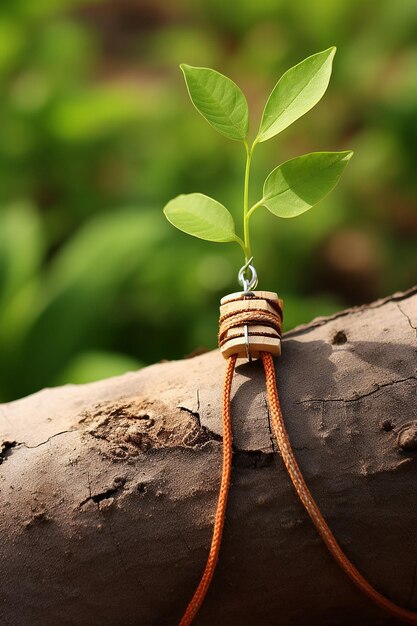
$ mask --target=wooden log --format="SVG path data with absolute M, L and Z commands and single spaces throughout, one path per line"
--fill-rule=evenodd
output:
M 2 626 L 126 626 L 175 625 L 199 581 L 210 542 L 221 467 L 221 387 L 225 364 L 218 350 L 187 360 L 157 364 L 140 371 L 93 384 L 48 389 L 0 407 L 0 499 L 0 622 Z M 289 435 L 306 481 L 346 554 L 377 589 L 399 604 L 417 610 L 417 404 L 417 289 L 317 321 L 283 335 L 282 355 L 276 362 L 278 387 Z M 239 364 L 233 387 L 234 464 L 230 498 L 220 559 L 209 594 L 195 622 L 197 626 L 241 624 L 245 626 L 271 625 L 378 626 L 393 622 L 357 590 L 341 572 L 318 537 L 285 472 L 269 424 L 261 363 Z

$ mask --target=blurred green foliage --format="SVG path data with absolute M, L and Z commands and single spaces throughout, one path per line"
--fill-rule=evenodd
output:
M 332 81 L 324 100 L 304 118 L 256 152 L 251 187 L 260 192 L 263 179 L 279 162 L 307 151 L 355 149 L 355 156 L 339 187 L 315 209 L 296 220 L 278 222 L 263 209 L 253 220 L 255 261 L 263 288 L 277 290 L 285 300 L 286 329 L 349 304 L 367 301 L 417 283 L 417 224 L 415 163 L 417 155 L 417 4 L 415 0 L 379 1 L 329 0 L 240 0 L 239 5 L 221 0 L 140 1 L 14 0 L 0 6 L 0 399 L 5 402 L 48 385 L 93 380 L 167 358 L 181 357 L 197 347 L 215 348 L 219 297 L 236 289 L 236 273 L 241 260 L 238 248 L 196 241 L 169 227 L 160 210 L 171 196 L 201 190 L 241 214 L 244 148 L 217 135 L 190 106 L 178 63 L 216 67 L 241 85 L 257 118 L 251 118 L 254 134 L 266 98 L 281 73 L 306 56 L 331 45 L 338 45 Z

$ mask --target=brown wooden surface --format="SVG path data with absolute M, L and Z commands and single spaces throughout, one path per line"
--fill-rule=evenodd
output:
M 0 622 L 2 626 L 109 625 L 175 625 L 200 578 L 210 541 L 221 463 L 221 386 L 225 363 L 217 350 L 192 359 L 155 365 L 140 371 L 97 383 L 44 390 L 28 398 L 0 406 L 0 442 L 2 449 L 0 471 Z M 376 588 L 401 605 L 417 608 L 417 373 L 417 293 L 417 289 L 321 320 L 283 335 L 282 356 L 276 362 L 279 392 L 288 431 L 305 478 L 344 551 Z M 230 500 L 220 561 L 206 601 L 195 623 L 201 625 L 381 625 L 394 623 L 360 595 L 339 570 L 317 536 L 286 475 L 270 431 L 261 364 L 238 363 L 233 396 L 234 464 Z

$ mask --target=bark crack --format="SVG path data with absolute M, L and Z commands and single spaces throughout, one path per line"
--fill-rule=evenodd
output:
M 405 317 L 408 322 L 409 326 L 414 330 L 417 340 L 417 326 L 413 325 L 413 324 L 410 317 L 409 316 L 403 309 L 397 301 L 396 305 L 399 310 L 404 317 Z
M 68 429 L 70 430 L 61 431 L 52 435 L 45 440 L 35 445 L 31 446 L 27 445 L 25 442 L 9 441 L 5 441 L 1 444 L 0 455 L 0 465 L 12 454 L 13 449 L 17 449 L 23 447 L 27 449 L 34 449 L 46 444 L 52 439 L 63 434 L 76 431 L 73 429 Z
M 296 404 L 307 404 L 313 402 L 319 402 L 323 403 L 332 402 L 340 402 L 347 403 L 356 402 L 373 395 L 388 387 L 393 386 L 407 382 L 411 380 L 417 380 L 417 376 L 412 375 L 403 379 L 399 379 L 378 385 L 375 389 L 373 389 L 368 392 L 353 398 L 311 398 L 303 400 L 297 401 Z
M 45 440 L 33 446 L 29 446 L 24 442 L 18 443 L 19 447 L 21 445 L 28 449 L 32 449 L 37 448 L 47 443 L 52 439 L 61 435 L 71 432 L 75 432 L 75 429 L 69 429 L 67 430 L 61 431 L 52 435 Z
M 181 538 L 183 542 L 186 547 L 188 552 L 191 552 L 191 549 L 186 539 L 185 538 L 183 531 L 181 529 L 180 534 Z
M 247 469 L 261 469 L 272 465 L 274 452 L 264 452 L 260 450 L 247 450 L 243 451 L 235 450 L 233 452 L 232 463 L 233 467 L 237 467 Z
M 81 502 L 79 506 L 81 507 L 87 503 L 88 501 L 92 501 L 97 504 L 106 499 L 108 499 L 114 496 L 120 489 L 120 487 L 116 487 L 114 488 L 110 488 L 102 492 L 95 494 L 91 495 L 87 498 Z
M 194 417 L 197 421 L 199 427 L 201 427 L 201 424 L 199 412 L 195 411 L 192 410 L 187 407 L 179 405 L 179 406 L 176 407 L 181 411 L 184 411 L 188 413 Z
M 271 426 L 270 415 L 269 406 L 265 392 L 262 393 L 263 402 L 265 406 L 267 419 L 267 423 L 272 451 L 275 452 L 275 444 Z
M 199 388 L 197 388 L 196 391 L 196 401 L 197 407 L 195 411 L 194 411 L 187 407 L 183 405 L 178 405 L 177 407 L 180 411 L 184 411 L 188 413 L 194 417 L 197 421 L 197 423 L 200 428 L 202 427 L 201 423 L 200 412 L 200 397 Z
M 199 416 L 200 408 L 200 397 L 199 388 L 197 387 L 196 391 L 197 407 L 197 412 Z
M 89 473 L 87 473 L 88 483 L 89 496 L 82 501 L 79 506 L 80 507 L 84 506 L 87 502 L 92 501 L 98 505 L 104 500 L 109 499 L 116 495 L 120 491 L 123 489 L 126 479 L 124 478 L 120 478 L 114 481 L 113 486 L 101 492 L 94 494 L 92 493 L 91 484 Z
M 196 423 L 194 427 L 185 440 L 188 446 L 193 447 L 197 446 L 201 446 L 210 441 L 215 441 L 220 442 L 223 440 L 222 436 L 214 432 L 205 426 L 201 424 L 200 414 L 184 406 L 176 406 L 180 411 L 184 411 L 191 415 L 194 419 Z

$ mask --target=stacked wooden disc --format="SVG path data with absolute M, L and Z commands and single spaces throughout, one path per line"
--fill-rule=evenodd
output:
M 252 358 L 258 358 L 261 352 L 268 352 L 278 357 L 281 353 L 282 316 L 283 302 L 276 293 L 267 291 L 255 291 L 248 294 L 241 292 L 229 294 L 221 299 L 219 327 L 219 345 L 222 355 L 226 358 L 234 354 L 240 357 L 247 357 L 249 353 Z

